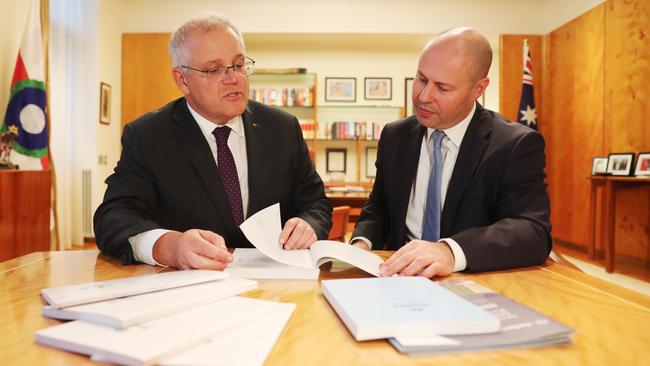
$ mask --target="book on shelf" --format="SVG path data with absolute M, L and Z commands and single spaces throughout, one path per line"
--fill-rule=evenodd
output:
M 310 140 L 314 138 L 315 136 L 315 132 L 316 124 L 314 120 L 310 119 L 299 119 L 299 124 L 303 134 L 303 138 L 306 140 Z
M 208 270 L 190 270 L 186 271 L 174 271 L 102 281 L 42 289 L 40 294 L 52 308 L 60 308 L 96 302 L 133 295 L 146 293 L 223 279 L 228 277 L 227 273 Z
M 255 74 L 306 74 L 307 70 L 306 68 L 257 68 L 256 66 L 255 70 Z
M 315 242 L 309 249 L 289 250 L 283 249 L 279 242 L 281 230 L 280 205 L 277 203 L 260 211 L 246 220 L 240 227 L 245 236 L 257 248 L 251 249 L 245 249 L 237 248 L 234 253 L 233 262 L 229 264 L 225 271 L 235 277 L 263 279 L 317 279 L 319 275 L 319 267 L 325 263 L 335 260 L 339 260 L 355 266 L 372 275 L 379 276 L 379 265 L 384 262 L 378 255 L 354 246 L 339 242 L 324 240 Z
M 235 278 L 225 278 L 214 281 L 163 290 L 159 291 L 69 307 L 57 308 L 50 306 L 43 306 L 43 316 L 64 320 L 82 320 L 120 329 L 126 328 L 181 311 L 236 295 L 257 288 L 257 282 L 250 280 Z
M 420 277 L 387 277 L 383 278 L 370 278 L 335 280 L 326 280 L 321 282 L 321 289 L 325 297 L 357 341 L 381 339 L 396 337 L 421 337 L 439 335 L 480 334 L 499 332 L 500 328 L 500 319 L 475 305 L 453 292 L 426 278 Z
M 294 87 L 288 88 L 267 87 L 263 88 L 250 88 L 250 99 L 272 106 L 285 107 L 312 107 L 314 104 L 314 98 L 313 89 L 309 87 Z
M 478 284 L 473 281 L 460 279 L 441 282 L 440 285 L 461 296 L 475 305 L 481 307 L 501 320 L 501 328 L 498 332 L 487 334 L 467 335 L 416 337 L 398 337 L 388 340 L 398 351 L 411 355 L 420 355 L 468 351 L 472 351 L 545 346 L 571 343 L 574 329 L 552 319 L 530 308 Z
M 322 139 L 345 140 L 378 140 L 384 124 L 379 122 L 365 121 L 331 121 L 319 123 L 318 138 Z
M 118 329 L 88 322 L 77 320 L 40 330 L 36 334 L 36 342 L 44 345 L 90 356 L 95 361 L 128 365 L 144 365 L 161 364 L 165 365 L 202 364 L 212 364 L 216 355 L 212 351 L 219 350 L 218 356 L 233 360 L 233 364 L 242 364 L 243 360 L 256 361 L 252 364 L 262 364 L 294 309 L 296 305 L 239 297 L 231 297 L 220 301 L 213 302 L 124 329 Z M 224 347 L 219 340 L 225 340 L 230 346 Z M 251 342 L 250 334 L 255 334 L 256 342 Z M 256 341 L 262 339 L 261 345 Z

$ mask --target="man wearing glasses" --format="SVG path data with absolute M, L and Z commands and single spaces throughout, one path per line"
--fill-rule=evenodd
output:
M 331 207 L 324 193 L 322 180 L 315 171 L 297 119 L 282 111 L 249 100 L 249 76 L 253 71 L 254 61 L 246 56 L 242 36 L 230 21 L 222 16 L 210 13 L 189 20 L 173 33 L 169 45 L 173 77 L 184 97 L 141 117 L 125 126 L 122 141 L 123 151 L 114 173 L 105 181 L 108 185 L 104 200 L 95 213 L 94 222 L 98 247 L 104 252 L 130 263 L 138 261 L 155 265 L 173 266 L 181 269 L 198 268 L 223 270 L 232 259 L 226 247 L 251 247 L 238 227 L 245 218 L 270 205 L 280 202 L 283 226 L 280 242 L 286 249 L 307 248 L 318 239 L 326 238 L 331 225 Z

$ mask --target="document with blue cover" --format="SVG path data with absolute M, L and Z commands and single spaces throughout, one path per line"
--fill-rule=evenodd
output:
M 465 299 L 428 279 L 420 277 L 389 277 L 387 278 L 372 278 L 333 280 L 321 281 L 321 288 L 325 297 L 355 338 L 359 341 L 399 337 L 414 337 L 444 335 L 482 334 L 500 331 L 500 319 Z

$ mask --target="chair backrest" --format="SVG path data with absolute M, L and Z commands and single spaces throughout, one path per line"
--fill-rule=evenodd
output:
M 332 226 L 327 239 L 332 240 L 344 241 L 347 230 L 347 226 L 350 214 L 351 208 L 350 206 L 337 206 L 339 207 L 334 207 L 332 217 Z

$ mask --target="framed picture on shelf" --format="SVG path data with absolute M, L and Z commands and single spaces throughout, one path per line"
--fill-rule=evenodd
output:
M 644 177 L 650 177 L 650 152 L 645 152 L 643 153 L 639 153 L 637 160 L 636 167 L 634 173 L 635 176 Z
M 377 153 L 377 147 L 366 147 L 365 155 L 366 167 L 366 177 L 372 178 L 376 177 L 376 167 L 375 165 Z
M 347 172 L 346 171 L 347 149 L 343 148 L 326 148 L 326 173 L 336 173 L 338 172 L 343 173 Z
M 618 153 L 614 154 L 609 154 L 607 168 L 607 173 L 616 176 L 626 176 L 630 175 L 631 170 L 634 156 L 634 153 Z
M 100 82 L 100 105 L 99 118 L 99 122 L 106 125 L 110 124 L 111 97 L 111 87 L 108 83 Z
M 332 102 L 356 102 L 356 78 L 335 78 L 325 77 L 325 101 Z
M 404 118 L 414 114 L 413 105 L 413 86 L 414 78 L 405 78 L 405 82 L 404 91 L 405 89 L 404 98 L 404 104 L 405 108 L 404 111 Z
M 382 78 L 376 77 L 366 77 L 364 80 L 364 96 L 365 100 L 392 100 L 392 78 L 386 77 Z
M 592 176 L 599 175 L 603 175 L 607 174 L 607 168 L 608 158 L 606 157 L 594 157 L 592 163 L 592 169 L 591 174 Z

